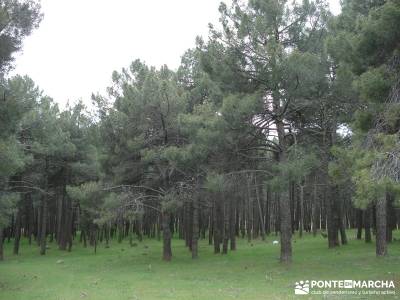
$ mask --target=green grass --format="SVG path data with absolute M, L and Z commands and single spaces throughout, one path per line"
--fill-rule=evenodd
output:
M 5 261 L 0 262 L 0 300 L 34 299 L 47 300 L 97 299 L 101 300 L 126 299 L 263 299 L 310 299 L 310 296 L 294 296 L 294 282 L 306 279 L 352 279 L 356 280 L 369 279 L 375 280 L 394 279 L 396 286 L 396 299 L 400 294 L 400 242 L 394 242 L 389 247 L 389 257 L 382 259 L 375 258 L 375 243 L 369 244 L 353 239 L 354 232 L 349 232 L 349 244 L 333 250 L 327 249 L 327 241 L 319 236 L 315 238 L 307 235 L 302 239 L 294 236 L 294 262 L 289 268 L 278 264 L 279 245 L 272 245 L 273 236 L 267 237 L 267 242 L 255 241 L 251 244 L 242 240 L 238 240 L 238 250 L 227 255 L 214 255 L 212 247 L 205 241 L 200 242 L 199 259 L 193 261 L 189 252 L 180 240 L 173 240 L 173 259 L 170 263 L 161 261 L 162 242 L 153 240 L 146 240 L 131 248 L 126 241 L 119 245 L 115 240 L 107 250 L 102 244 L 95 255 L 92 248 L 83 248 L 78 244 L 74 246 L 71 253 L 59 251 L 55 245 L 51 244 L 47 254 L 40 257 L 37 246 L 29 246 L 26 241 L 22 241 L 20 255 L 16 256 L 11 255 L 12 244 L 5 243 Z M 400 236 L 400 232 L 395 232 L 396 239 Z

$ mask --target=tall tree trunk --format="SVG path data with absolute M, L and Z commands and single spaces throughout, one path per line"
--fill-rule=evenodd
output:
M 62 224 L 64 220 L 63 213 L 63 207 L 64 203 L 63 196 L 59 197 L 58 196 L 56 202 L 57 220 L 57 224 L 56 239 L 59 245 L 59 249 L 62 250 L 62 234 L 63 236 L 62 228 Z
M 48 189 L 48 168 L 49 166 L 48 159 L 46 156 L 45 161 L 45 179 L 44 190 L 45 194 L 42 195 L 42 211 L 40 225 L 40 254 L 44 256 L 46 252 L 47 230 L 48 207 L 48 193 L 47 195 Z
M 281 246 L 280 261 L 284 263 L 290 263 L 292 258 L 292 252 L 291 237 L 292 233 L 291 228 L 291 220 L 290 209 L 289 196 L 288 192 L 282 191 L 280 197 L 279 201 L 280 219 L 280 224 Z
M 129 243 L 132 248 L 133 246 L 133 237 L 134 225 L 133 227 L 134 221 L 132 217 L 129 222 Z M 108 245 L 108 239 L 106 235 L 106 242 Z
M 164 211 L 163 216 L 163 221 L 162 219 L 163 225 L 163 260 L 166 261 L 170 261 L 172 257 L 171 243 L 171 239 L 170 220 L 170 213 Z
M 292 247 L 291 243 L 292 231 L 290 201 L 289 193 L 290 183 L 286 181 L 288 180 L 285 173 L 281 171 L 280 176 L 282 181 L 286 182 L 284 189 L 281 193 L 279 200 L 280 224 L 281 249 L 280 254 L 280 261 L 283 263 L 290 263 L 292 259 Z M 278 119 L 276 122 L 276 126 L 277 130 L 280 149 L 279 158 L 279 163 L 283 165 L 287 162 L 287 147 L 285 137 L 285 133 L 284 124 L 282 120 Z M 277 111 L 280 104 L 278 99 L 274 99 L 275 110 Z
M 214 220 L 213 216 L 214 212 L 214 206 L 215 204 L 213 202 L 212 206 L 208 220 L 209 223 L 208 234 L 209 245 L 212 245 L 213 243 L 214 226 L 213 225 Z
M 387 205 L 387 228 L 386 239 L 388 243 L 391 243 L 393 239 L 393 235 L 392 232 L 396 227 L 396 214 L 395 209 L 393 205 L 394 199 L 394 195 L 390 193 L 388 194 Z
M 67 236 L 68 252 L 71 252 L 72 246 L 73 233 L 74 217 L 74 213 L 72 201 L 69 197 L 68 199 L 68 213 L 67 226 L 66 230 L 67 232 Z
M 362 235 L 363 219 L 363 211 L 361 209 L 357 209 L 356 211 L 357 231 L 357 237 L 356 235 L 357 240 L 361 240 L 362 239 Z
M 347 237 L 345 229 L 345 219 L 344 206 L 344 202 L 343 199 L 339 205 L 338 212 L 338 219 L 340 236 L 342 245 L 344 245 L 348 243 L 347 241 Z M 342 199 L 344 198 L 342 197 L 341 197 Z
M 106 243 L 105 247 L 108 248 L 109 248 L 110 233 L 111 227 L 111 222 L 109 222 L 109 223 L 105 225 L 105 237 Z
M 142 241 L 143 237 L 143 214 L 140 214 L 137 221 L 137 237 L 140 243 Z
M 379 256 L 386 256 L 387 254 L 387 243 L 386 239 L 387 221 L 387 214 L 386 210 L 387 206 L 387 201 L 386 197 L 387 197 L 386 193 L 384 194 L 379 196 L 377 200 L 376 207 L 376 255 Z
M 42 199 L 42 217 L 41 224 L 40 243 L 40 253 L 41 255 L 45 255 L 46 251 L 47 230 L 47 216 L 48 206 L 47 199 L 47 195 L 44 195 Z
M 299 236 L 301 239 L 303 235 L 304 221 L 304 184 L 302 183 L 299 185 L 300 189 L 300 210 L 299 227 Z
M 14 255 L 18 255 L 19 251 L 20 240 L 21 234 L 21 224 L 22 220 L 21 212 L 21 208 L 18 208 L 18 209 L 15 221 L 15 225 L 14 240 L 14 244 L 13 253 Z
M 94 245 L 94 253 L 97 254 L 97 227 L 94 227 L 93 231 Z
M 244 192 L 243 194 L 242 192 L 240 200 L 241 205 L 240 214 L 240 230 L 241 238 L 244 239 L 246 234 L 246 214 L 247 216 L 246 210 L 247 204 L 246 206 L 247 201 L 247 197 Z
M 3 247 L 4 234 L 4 230 L 0 225 L 0 261 L 4 260 Z
M 229 232 L 230 238 L 230 250 L 236 250 L 236 233 L 237 217 L 236 208 L 237 198 L 234 196 L 230 202 L 230 218 L 229 222 L 230 226 L 229 225 L 230 234 Z
M 326 200 L 326 210 L 327 218 L 328 244 L 329 248 L 333 248 L 339 246 L 338 234 L 339 232 L 339 219 L 337 207 L 337 198 L 336 200 L 337 192 L 337 187 L 329 184 L 328 189 L 328 194 Z
M 340 234 L 341 242 L 342 245 L 346 245 L 348 243 L 347 238 L 346 232 L 345 229 L 344 221 L 341 218 L 340 223 L 339 230 Z
M 258 208 L 258 212 L 260 224 L 261 230 L 261 237 L 264 242 L 265 240 L 265 226 L 263 217 L 263 213 L 261 204 L 260 199 L 260 189 L 258 186 L 257 182 L 257 178 L 255 175 L 255 182 L 256 196 Z
M 369 205 L 364 212 L 364 219 L 365 237 L 365 242 L 367 243 L 371 243 L 372 239 L 371 238 L 371 225 L 372 213 L 372 209 L 371 205 Z
M 314 180 L 313 193 L 313 197 L 312 216 L 312 228 L 313 236 L 315 237 L 317 233 L 317 230 L 320 226 L 320 206 L 318 200 L 317 178 L 316 174 Z
M 230 234 L 229 223 L 229 206 L 228 202 L 229 200 L 225 197 L 224 196 L 223 203 L 223 241 L 222 254 L 227 254 L 228 250 L 228 243 Z
M 193 207 L 193 223 L 192 228 L 193 232 L 192 233 L 191 245 L 192 257 L 194 259 L 198 258 L 198 249 L 199 229 L 199 198 L 198 200 L 199 195 L 194 195 L 192 209 Z
M 81 234 L 83 242 L 83 247 L 86 248 L 87 248 L 87 241 L 86 230 L 82 230 L 84 231 L 81 231 Z
M 214 198 L 214 203 L 213 222 L 213 227 L 214 247 L 214 252 L 215 254 L 220 253 L 221 231 L 220 233 L 219 219 L 220 215 L 219 212 L 220 212 L 218 200 L 216 196 Z
M 250 242 L 251 242 L 252 235 L 253 215 L 253 202 L 250 184 L 251 180 L 252 179 L 247 178 L 247 203 L 246 207 L 247 211 L 247 217 L 246 227 L 247 235 L 247 241 Z
M 29 192 L 26 196 L 25 211 L 26 215 L 27 225 L 26 231 L 28 239 L 29 245 L 31 245 L 32 240 L 32 236 L 34 229 L 34 211 L 32 199 L 30 194 Z

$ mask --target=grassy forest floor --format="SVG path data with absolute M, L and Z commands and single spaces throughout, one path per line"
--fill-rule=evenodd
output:
M 355 231 L 348 232 L 349 244 L 333 250 L 327 249 L 327 241 L 320 236 L 314 237 L 307 234 L 301 239 L 294 237 L 294 261 L 291 267 L 284 267 L 278 263 L 279 246 L 271 243 L 277 237 L 269 236 L 266 242 L 254 241 L 250 244 L 243 240 L 238 240 L 238 250 L 225 256 L 213 254 L 213 248 L 205 241 L 199 242 L 199 260 L 192 260 L 189 252 L 181 240 L 173 240 L 173 259 L 170 263 L 161 261 L 162 242 L 154 240 L 145 240 L 132 248 L 127 241 L 119 245 L 115 240 L 109 249 L 100 244 L 96 255 L 91 248 L 84 248 L 79 244 L 74 246 L 71 253 L 58 251 L 56 244 L 51 244 L 46 256 L 39 256 L 37 246 L 29 246 L 26 240 L 22 241 L 20 256 L 12 256 L 12 243 L 5 242 L 5 261 L 0 263 L 0 300 L 55 299 L 59 300 L 92 299 L 100 300 L 125 299 L 129 300 L 144 299 L 290 299 L 298 298 L 309 299 L 312 296 L 294 296 L 294 283 L 300 280 L 333 279 L 374 280 L 395 279 L 397 295 L 390 298 L 400 299 L 400 241 L 395 241 L 389 247 L 390 257 L 379 259 L 375 257 L 375 243 L 368 244 L 354 239 Z M 399 240 L 400 232 L 395 232 L 395 238 Z

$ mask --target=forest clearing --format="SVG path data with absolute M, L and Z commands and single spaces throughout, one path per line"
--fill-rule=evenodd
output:
M 201 259 L 194 261 L 182 241 L 173 238 L 172 245 L 175 258 L 167 263 L 159 259 L 160 255 L 161 241 L 146 239 L 141 242 L 135 241 L 136 246 L 131 247 L 127 241 L 120 244 L 114 241 L 109 248 L 99 247 L 97 254 L 91 249 L 79 245 L 71 252 L 59 252 L 54 244 L 50 244 L 50 249 L 46 255 L 38 258 L 35 246 L 28 247 L 27 240 L 23 242 L 21 255 L 4 262 L 1 268 L 0 279 L 0 299 L 26 300 L 35 299 L 55 299 L 59 300 L 90 299 L 110 300 L 117 299 L 135 300 L 168 299 L 295 299 L 294 292 L 295 281 L 310 279 L 326 280 L 348 278 L 360 280 L 365 279 L 391 279 L 400 285 L 400 262 L 399 231 L 395 232 L 396 241 L 388 248 L 392 255 L 384 260 L 376 260 L 373 245 L 354 239 L 356 232 L 350 231 L 350 244 L 338 249 L 327 249 L 325 239 L 307 234 L 301 239 L 295 237 L 294 251 L 296 258 L 290 267 L 279 264 L 279 246 L 271 243 L 276 239 L 272 234 L 267 241 L 256 240 L 250 243 L 244 240 L 238 240 L 238 249 L 225 256 L 213 254 L 212 248 L 203 239 L 198 246 Z M 6 254 L 11 254 L 12 246 L 6 244 Z M 315 297 L 306 299 L 319 299 L 320 295 Z

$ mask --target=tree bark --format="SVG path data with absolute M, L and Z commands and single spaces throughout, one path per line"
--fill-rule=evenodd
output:
M 133 246 L 133 237 L 134 225 L 133 227 L 134 222 L 132 218 L 129 221 L 129 243 L 132 248 Z M 108 239 L 106 236 L 106 242 L 108 245 Z
M 170 213 L 164 211 L 163 216 L 163 260 L 166 261 L 170 261 L 172 257 L 171 243 L 171 239 L 170 220 Z
M 339 204 L 338 213 L 339 230 L 340 234 L 341 241 L 342 245 L 344 245 L 348 243 L 345 228 L 344 208 L 344 202 L 342 199 L 342 203 Z
M 386 256 L 387 254 L 387 243 L 386 239 L 387 221 L 387 214 L 386 210 L 387 206 L 387 198 L 386 200 L 387 195 L 383 194 L 378 197 L 376 205 L 376 254 L 378 257 L 381 256 Z
M 18 209 L 15 221 L 15 225 L 14 240 L 14 244 L 13 253 L 14 255 L 18 255 L 19 251 L 20 240 L 21 234 L 21 210 L 19 207 Z
M 328 189 L 329 189 L 326 204 L 327 223 L 328 239 L 328 246 L 329 248 L 333 248 L 339 246 L 338 234 L 339 232 L 339 219 L 337 207 L 337 201 L 336 197 L 337 193 L 337 187 L 329 184 Z
M 213 227 L 214 247 L 214 252 L 215 254 L 220 253 L 220 245 L 221 239 L 220 241 L 221 235 L 219 223 L 219 211 L 220 211 L 217 197 L 215 196 L 214 200 L 213 223 Z
M 318 200 L 317 197 L 318 197 L 317 180 L 315 175 L 313 190 L 313 198 L 312 217 L 312 227 L 313 236 L 315 237 L 317 233 L 317 230 L 320 226 L 320 212 Z
M 230 231 L 230 250 L 236 250 L 236 231 L 237 219 L 236 206 L 237 200 L 235 196 L 234 196 L 230 202 L 230 218 L 229 222 L 230 226 L 229 225 Z
M 368 206 L 364 212 L 364 219 L 365 237 L 365 242 L 367 243 L 371 243 L 372 239 L 371 238 L 371 222 L 372 216 L 371 211 L 372 213 L 372 207 L 370 206 Z
M 356 235 L 357 240 L 361 240 L 362 239 L 362 235 L 363 219 L 363 213 L 361 209 L 357 209 L 356 213 L 357 229 L 357 237 Z
M 97 254 L 97 229 L 96 227 L 92 230 L 94 230 L 93 234 L 94 240 L 94 253 Z
M 3 238 L 4 230 L 1 226 L 0 228 L 0 261 L 4 260 L 3 248 L 3 244 L 4 236 Z
M 45 194 L 42 195 L 42 211 L 41 218 L 40 225 L 40 255 L 45 255 L 46 251 L 47 232 L 48 204 L 48 194 L 47 196 L 48 188 L 48 170 L 49 164 L 47 156 L 45 159 L 45 181 L 44 188 Z
M 301 239 L 303 235 L 304 221 L 304 186 L 302 182 L 299 187 L 300 187 L 300 210 L 299 227 L 299 236 Z
M 44 195 L 42 199 L 42 217 L 41 224 L 40 243 L 40 253 L 41 255 L 45 255 L 46 251 L 47 230 L 47 212 L 48 208 L 47 199 L 47 195 Z
M 393 239 L 393 235 L 392 232 L 396 227 L 396 214 L 395 209 L 393 205 L 394 199 L 394 195 L 390 193 L 388 193 L 387 204 L 387 226 L 386 241 L 389 243 L 391 243 Z
M 280 175 L 281 179 L 285 182 L 284 189 L 281 193 L 279 200 L 280 224 L 281 249 L 280 256 L 280 261 L 283 263 L 290 263 L 292 259 L 292 247 L 291 243 L 292 231 L 290 201 L 289 193 L 290 183 L 289 183 L 285 173 L 281 171 Z M 285 164 L 287 160 L 287 148 L 285 138 L 285 132 L 283 120 L 277 119 L 276 124 L 280 149 L 279 158 L 279 164 Z M 278 99 L 274 99 L 275 111 L 280 104 Z
M 199 229 L 199 202 L 198 195 L 195 195 L 193 199 L 193 207 L 192 205 L 193 211 L 193 220 L 192 231 L 193 229 L 191 243 L 192 258 L 194 259 L 198 258 L 198 249 Z
M 257 184 L 257 178 L 255 175 L 255 184 L 256 196 L 258 208 L 258 212 L 260 224 L 261 230 L 261 237 L 264 242 L 265 240 L 265 226 L 263 217 L 263 213 L 260 200 L 260 193 L 259 188 Z
M 223 201 L 223 241 L 222 254 L 227 254 L 228 250 L 228 243 L 230 234 L 229 223 L 229 210 L 228 199 L 224 198 Z
M 280 261 L 283 263 L 290 263 L 292 258 L 291 231 L 291 221 L 290 208 L 289 197 L 288 192 L 282 192 L 280 196 L 279 202 L 280 218 L 280 226 L 281 244 L 281 248 Z
M 253 215 L 253 201 L 250 184 L 251 180 L 251 179 L 248 178 L 247 181 L 247 202 L 246 206 L 247 212 L 247 216 L 246 214 L 247 220 L 246 224 L 247 240 L 249 242 L 251 242 L 252 235 Z

